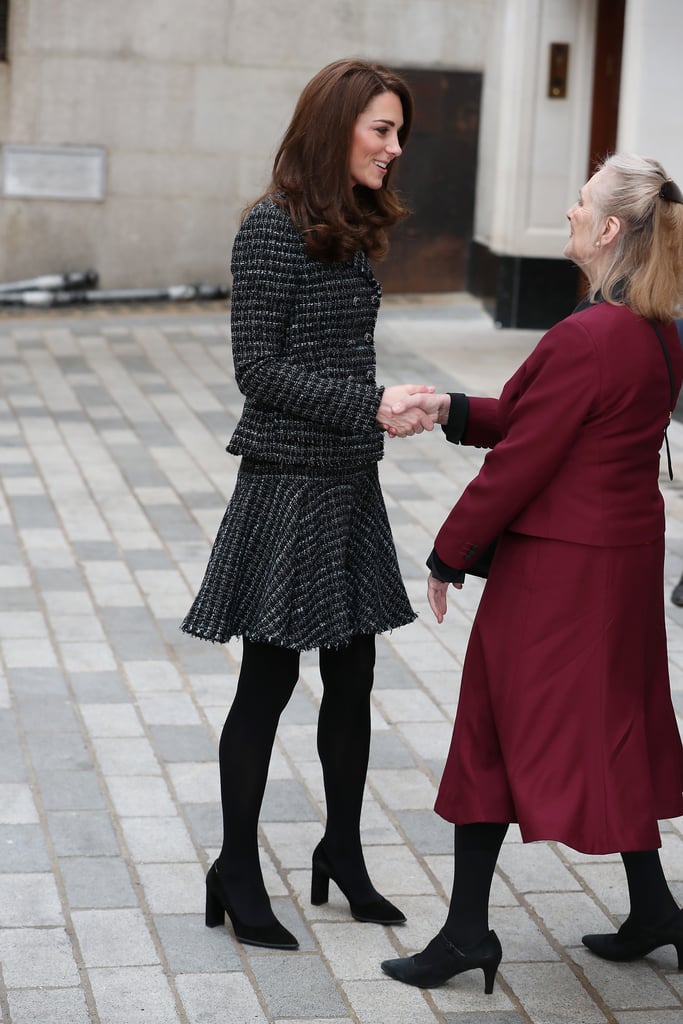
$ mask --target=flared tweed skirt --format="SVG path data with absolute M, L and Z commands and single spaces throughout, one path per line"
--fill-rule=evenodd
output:
M 222 520 L 199 592 L 181 626 L 182 630 L 203 639 L 224 643 L 235 635 L 299 650 L 344 646 L 357 634 L 385 632 L 415 620 L 402 580 L 375 463 L 348 470 L 320 471 L 306 467 L 277 468 L 243 458 L 233 495 Z

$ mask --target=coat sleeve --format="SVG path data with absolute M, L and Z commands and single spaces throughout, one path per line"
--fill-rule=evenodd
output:
M 582 325 L 569 317 L 546 334 L 534 351 L 504 388 L 497 411 L 491 406 L 482 410 L 481 437 L 485 437 L 484 425 L 488 422 L 489 437 L 494 437 L 492 426 L 501 415 L 505 418 L 500 440 L 487 455 L 478 474 L 465 490 L 440 529 L 435 542 L 435 549 L 441 561 L 454 568 L 467 568 L 490 542 L 496 538 L 543 489 L 566 459 L 583 424 L 595 406 L 600 392 L 600 375 L 593 340 Z M 476 423 L 472 401 L 466 443 Z
M 241 392 L 260 406 L 277 410 L 283 414 L 318 422 L 342 433 L 354 433 L 380 429 L 375 418 L 384 388 L 356 379 L 334 378 L 297 363 L 286 350 L 288 324 L 306 265 L 302 241 L 286 214 L 274 204 L 264 203 L 254 208 L 239 230 L 233 247 L 232 262 L 231 325 L 233 358 L 236 380 Z

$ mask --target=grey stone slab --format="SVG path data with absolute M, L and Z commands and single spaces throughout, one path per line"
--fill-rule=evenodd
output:
M 406 580 L 424 580 L 426 570 L 423 562 L 419 562 L 404 552 L 399 544 L 397 544 L 397 557 L 402 577 Z M 427 550 L 425 557 L 430 553 Z
M 57 855 L 62 857 L 77 856 L 118 856 L 120 852 L 119 844 L 109 816 L 106 812 L 96 811 L 52 811 L 47 814 L 49 831 Z
M 44 495 L 32 495 L 30 496 L 15 496 L 10 498 L 10 503 L 19 529 L 57 529 L 59 525 L 52 501 Z
M 83 990 L 79 988 L 45 989 L 35 988 L 9 990 L 8 998 L 12 1024 L 86 1024 L 90 1024 L 91 1019 Z
M 423 855 L 442 854 L 452 854 L 454 840 L 453 825 L 445 821 L 432 811 L 398 811 L 394 813 L 411 846 L 419 853 Z
M 370 768 L 390 768 L 415 767 L 415 758 L 403 739 L 393 732 L 376 730 L 372 735 L 370 754 Z
M 173 974 L 212 973 L 242 970 L 242 964 L 238 949 L 229 928 L 206 928 L 203 915 L 156 915 L 154 921 L 170 970 Z
M 374 688 L 379 689 L 394 688 L 413 689 L 417 684 L 417 678 L 408 666 L 394 655 L 387 657 L 378 657 L 376 662 L 374 680 Z
M 173 509 L 173 514 L 166 514 L 161 522 L 154 509 L 147 508 L 148 514 L 153 521 L 153 525 L 159 536 L 169 544 L 179 541 L 185 541 L 204 542 L 204 536 L 200 528 L 189 515 L 177 514 L 177 506 L 167 506 L 168 510 Z
M 389 496 L 396 501 L 403 499 L 414 501 L 424 500 L 426 504 L 432 500 L 432 496 L 419 487 L 417 483 L 400 483 L 395 482 L 391 483 L 383 484 L 382 490 Z M 405 469 L 404 464 L 402 463 L 400 468 Z M 430 554 L 427 551 L 425 558 Z
M 43 568 L 39 567 L 34 570 L 37 585 L 42 592 L 59 591 L 82 591 L 84 587 L 84 581 L 78 569 L 60 568 Z
M 36 734 L 27 735 L 27 742 L 34 767 L 46 770 L 80 770 L 92 768 L 92 760 L 81 735 L 77 733 Z
M 172 571 L 176 568 L 174 563 L 168 556 L 165 551 L 154 549 L 141 550 L 135 549 L 124 549 L 125 560 L 132 571 L 147 570 Z
M 184 633 L 180 629 L 180 620 L 170 623 L 160 624 L 167 642 L 173 646 L 181 666 L 188 675 L 207 675 L 226 670 L 226 655 L 221 645 L 214 645 L 206 641 L 199 640 Z
M 209 735 L 204 727 L 198 725 L 174 726 L 159 725 L 150 727 L 150 732 L 155 746 L 162 760 L 168 762 L 210 762 L 217 759 L 217 748 L 215 742 Z
M 157 966 L 134 966 L 130 967 L 90 969 L 89 976 L 98 1014 L 98 1020 L 104 1024 L 171 1024 L 180 1024 L 174 998 L 162 968 Z M 200 1019 L 196 1018 L 196 1024 L 200 1024 Z
M 285 955 L 274 953 L 267 956 L 249 956 L 251 968 L 271 1016 L 275 1017 L 312 1016 L 316 1017 L 347 1016 L 347 1009 L 328 970 L 318 956 Z
M 64 678 L 60 670 L 56 668 L 15 668 L 11 667 L 6 671 L 12 687 L 17 694 L 46 695 L 68 695 L 68 690 Z
M 41 826 L 37 824 L 1 824 L 0 829 L 0 871 L 7 872 L 44 872 L 50 870 L 50 862 Z
M 300 687 L 296 687 L 282 715 L 280 720 L 283 725 L 300 725 L 311 724 L 317 722 L 318 716 L 318 709 L 306 692 Z
M 190 508 L 199 510 L 216 509 L 224 509 L 226 504 L 225 499 L 221 495 L 214 491 L 198 492 L 200 491 L 183 491 L 183 499 Z
M 133 888 L 125 862 L 120 857 L 84 857 L 60 858 L 59 862 L 69 905 L 77 909 L 129 907 L 138 906 L 138 898 Z
M 96 773 L 91 769 L 84 769 L 80 771 L 59 771 L 43 772 L 39 764 L 35 770 L 44 805 L 49 810 L 105 810 L 105 802 Z
M 111 648 L 116 657 L 123 661 L 152 659 L 157 660 L 165 660 L 167 656 L 167 651 L 163 642 L 156 633 L 136 631 L 132 632 L 112 632 L 108 634 Z
M 319 821 L 319 816 L 315 807 L 309 798 L 303 786 L 295 780 L 270 780 L 267 785 L 262 808 L 261 821 Z
M 82 562 L 93 561 L 121 561 L 120 553 L 117 547 L 114 543 L 105 541 L 73 541 L 72 546 L 78 560 Z
M 40 985 L 46 988 L 57 987 L 76 987 L 79 983 L 79 975 L 74 959 L 72 945 L 67 931 L 60 927 L 19 927 L 4 930 L 0 938 L 0 959 L 3 964 L 3 979 L 8 988 L 13 989 Z
M 5 588 L 0 588 L 0 611 L 35 611 L 40 610 L 40 606 L 36 592 L 28 587 L 9 587 Z
M 201 804 L 183 804 L 183 810 L 188 821 L 192 835 L 197 843 L 206 849 L 221 848 L 223 837 L 222 815 L 220 804 L 216 803 L 203 803 Z
M 23 753 L 19 744 L 16 728 L 15 718 L 12 711 L 0 711 L 0 782 L 17 782 L 24 781 L 26 777 L 26 768 Z
M 153 635 L 155 630 L 155 619 L 146 608 L 118 607 L 108 607 L 102 609 L 100 613 L 102 623 L 107 633 L 113 634 L 127 632 L 142 633 L 146 635 Z
M 17 707 L 24 729 L 28 733 L 78 732 L 80 727 L 73 710 L 70 698 L 66 696 L 24 694 L 17 697 Z
M 515 1012 L 490 1012 L 483 1011 L 479 1012 L 445 1013 L 443 1019 L 446 1024 L 526 1024 L 527 1018 Z
M 73 673 L 71 677 L 71 683 L 76 699 L 80 703 L 121 703 L 130 701 L 130 695 L 118 673 L 113 671 L 85 672 Z

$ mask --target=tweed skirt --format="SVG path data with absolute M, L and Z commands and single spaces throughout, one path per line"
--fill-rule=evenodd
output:
M 203 639 L 224 643 L 235 635 L 299 650 L 344 646 L 357 634 L 382 633 L 415 620 L 402 580 L 375 463 L 348 470 L 319 470 L 306 467 L 277 468 L 243 458 L 233 495 L 222 520 L 199 592 L 181 626 L 183 631 Z

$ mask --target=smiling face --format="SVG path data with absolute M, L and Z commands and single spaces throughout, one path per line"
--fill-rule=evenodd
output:
M 403 125 L 403 111 L 400 99 L 394 92 L 384 92 L 375 96 L 357 119 L 353 131 L 349 157 L 349 169 L 352 185 L 361 185 L 371 189 L 381 188 L 389 163 L 401 154 L 401 150 L 398 134 Z

